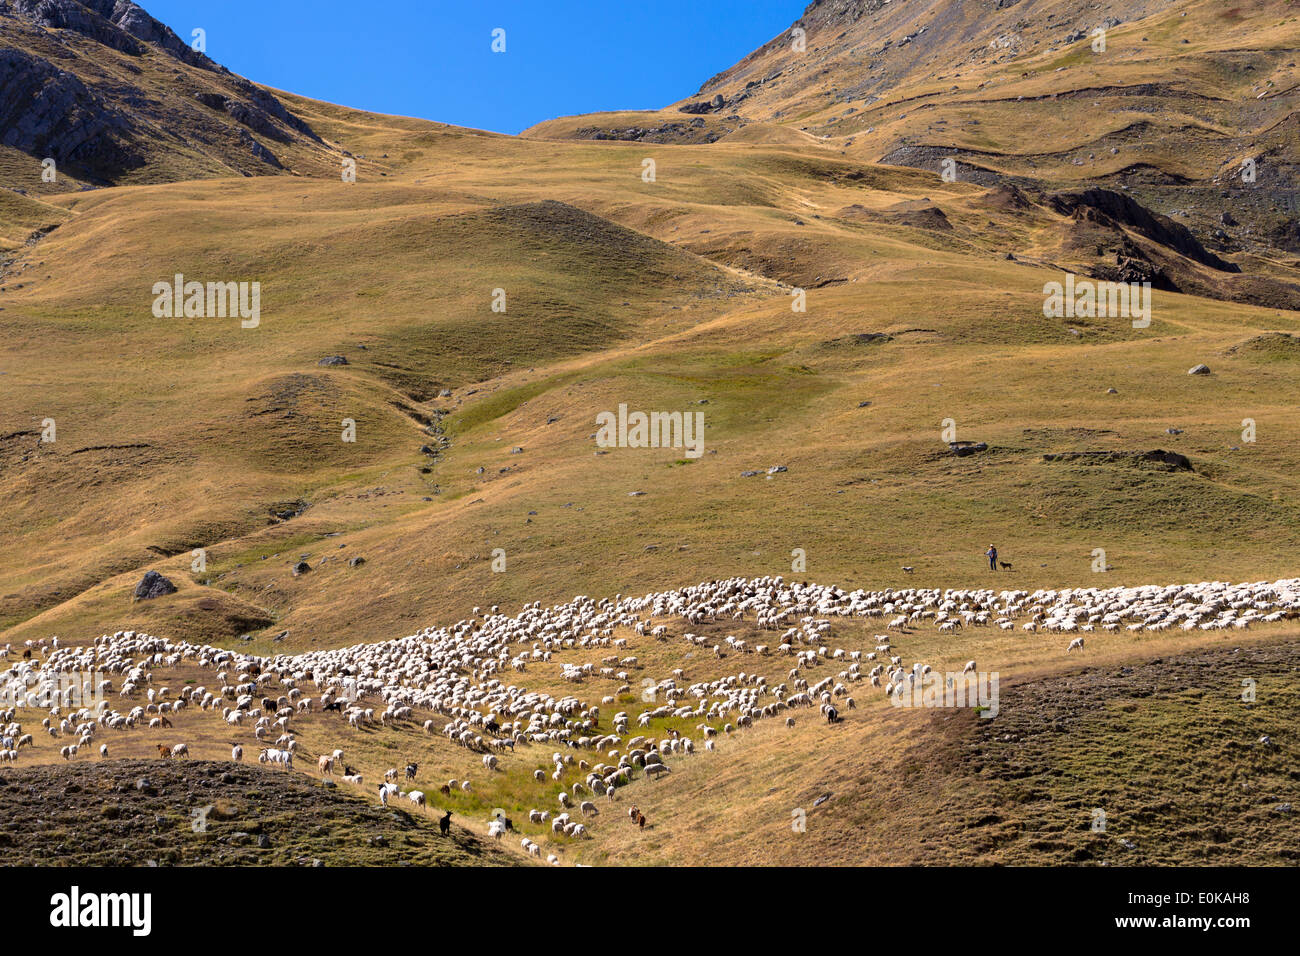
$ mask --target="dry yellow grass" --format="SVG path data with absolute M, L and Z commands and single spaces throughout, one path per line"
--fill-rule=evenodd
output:
M 0 193 L 0 643 L 58 636 L 76 643 L 125 627 L 268 654 L 386 639 L 467 616 L 471 606 L 640 593 L 736 575 L 784 574 L 852 587 L 1044 587 L 1273 579 L 1296 573 L 1300 436 L 1290 397 L 1300 389 L 1300 360 L 1275 332 L 1300 332 L 1300 312 L 1157 290 L 1149 329 L 1122 319 L 1046 319 L 1043 284 L 1112 259 L 1089 244 L 1148 240 L 1057 214 L 1034 193 L 1022 204 L 978 181 L 942 182 L 935 169 L 882 164 L 899 146 L 986 151 L 993 182 L 1031 176 L 1046 189 L 1109 176 L 1127 164 L 1208 182 L 1230 169 L 1223 144 L 1245 136 L 1285 157 L 1291 94 L 1240 105 L 1260 76 L 1227 68 L 1225 57 L 1257 57 L 1279 91 L 1295 78 L 1284 56 L 1298 32 L 1292 4 L 1270 0 L 1241 21 L 1224 22 L 1219 3 L 1190 2 L 1114 31 L 1111 59 L 1046 48 L 1015 64 L 986 57 L 958 77 L 919 67 L 872 105 L 846 117 L 804 66 L 746 102 L 742 126 L 710 114 L 697 141 L 677 144 L 582 140 L 588 127 L 683 121 L 680 112 L 563 118 L 517 139 L 279 95 L 329 146 L 293 158 L 295 175 L 233 179 L 188 155 L 119 187 L 79 193 L 38 187 L 39 167 L 0 151 L 0 171 L 32 194 Z M 970 727 L 899 713 L 865 696 L 836 739 L 810 716 L 727 738 L 716 755 L 690 757 L 670 779 L 633 786 L 655 826 L 642 840 L 606 809 L 586 846 L 520 822 L 555 796 L 529 776 L 550 754 L 506 755 L 499 775 L 440 738 L 387 729 L 350 730 L 322 714 L 298 722 L 303 754 L 341 746 L 368 781 L 414 758 L 424 780 L 472 779 L 476 792 L 448 799 L 463 824 L 482 831 L 495 807 L 565 860 L 751 862 L 909 860 L 896 832 L 912 810 L 880 783 L 875 843 L 846 824 L 816 842 L 787 837 L 789 811 L 823 785 L 841 794 Z M 900 638 L 907 657 L 958 669 L 967 658 L 1027 682 L 1060 678 L 1063 640 L 1014 632 Z M 152 285 L 174 275 L 262 283 L 262 318 L 256 330 L 229 319 L 155 319 Z M 596 448 L 595 416 L 618 407 L 704 413 L 706 452 Z M 1296 280 L 1295 258 L 1263 247 L 1226 255 L 1247 273 L 1229 277 L 1169 254 L 1179 273 L 1224 296 L 1262 279 Z M 684 666 L 693 680 L 725 675 L 734 662 L 687 655 L 683 643 L 636 641 L 641 678 Z M 1224 637 L 1103 640 L 1091 660 L 1107 664 L 1205 651 Z M 1192 472 L 1118 462 L 1047 461 L 1049 453 L 1159 450 L 1188 455 Z M 1138 128 L 1124 87 L 1159 81 L 1178 68 L 1186 87 L 1152 96 L 1179 104 Z M 191 712 L 175 728 L 197 755 L 221 759 L 240 736 Z M 728 94 L 785 61 L 772 47 L 718 81 Z M 1227 92 L 1195 121 L 1219 131 L 1213 148 L 1188 131 L 1190 104 L 1218 83 Z M 147 568 L 165 573 L 178 593 L 132 604 L 131 590 Z M 528 671 L 527 686 L 563 693 L 565 653 Z M 960 460 L 947 451 L 947 421 L 961 438 L 989 442 L 989 452 Z M 110 744 L 124 756 L 148 756 L 156 736 L 140 732 Z M 342 183 L 333 162 L 343 148 L 361 157 L 357 184 Z M 980 555 L 992 539 L 1015 570 L 991 578 Z M 848 649 L 868 646 L 870 628 L 849 627 L 835 639 Z M 837 65 L 829 34 L 811 36 L 813 52 Z M 585 694 L 613 695 L 617 684 L 594 680 Z M 46 740 L 34 759 L 58 759 Z

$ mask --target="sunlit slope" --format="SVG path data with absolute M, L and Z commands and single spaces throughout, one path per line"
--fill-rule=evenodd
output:
M 655 148 L 655 181 L 644 181 L 641 145 L 538 143 L 348 115 L 374 155 L 402 159 L 385 178 L 190 182 L 57 197 L 69 220 L 25 252 L 26 272 L 4 291 L 5 377 L 3 602 L 10 638 L 137 625 L 224 640 L 249 632 L 263 642 L 289 629 L 288 646 L 391 636 L 478 604 L 630 591 L 737 573 L 788 573 L 799 549 L 817 576 L 859 585 L 921 580 L 954 585 L 983 579 L 979 554 L 993 538 L 1015 566 L 1016 586 L 1199 576 L 1251 578 L 1287 573 L 1295 543 L 1295 428 L 1288 410 L 1300 364 L 1265 331 L 1295 331 L 1296 314 L 1157 292 L 1149 330 L 1120 319 L 1048 319 L 1041 311 L 1064 216 L 920 171 L 863 166 L 819 149 L 728 144 Z M 261 283 L 261 320 L 154 318 L 152 285 L 174 276 Z M 702 413 L 705 451 L 595 447 L 596 415 L 618 408 Z M 1189 456 L 1190 473 L 1120 455 L 1044 461 L 1054 452 L 1145 452 L 1159 447 Z M 182 587 L 178 595 L 132 606 L 129 591 L 147 567 L 160 568 Z M 946 450 L 945 419 L 960 438 L 989 442 L 989 453 L 957 460 Z M 1111 574 L 1093 577 L 1094 549 L 1105 549 Z M 58 424 L 54 445 L 39 441 L 44 418 Z M 1242 441 L 1245 418 L 1257 423 L 1257 442 Z M 1200 361 L 1215 374 L 1186 375 Z
M 1086 182 L 1130 189 L 1145 203 L 1182 220 L 1222 251 L 1300 250 L 1295 224 L 1297 111 L 1300 106 L 1300 10 L 1289 0 L 1234 5 L 1208 0 L 1090 3 L 1083 0 L 1027 0 L 1014 4 L 944 0 L 816 0 L 781 34 L 671 107 L 633 115 L 615 113 L 561 118 L 539 124 L 524 135 L 541 138 L 610 138 L 643 141 L 785 142 L 797 135 L 861 160 L 912 166 L 939 173 L 950 159 L 959 179 L 991 185 L 1004 181 L 1054 186 Z M 1253 163 L 1249 182 L 1241 174 L 1246 161 Z

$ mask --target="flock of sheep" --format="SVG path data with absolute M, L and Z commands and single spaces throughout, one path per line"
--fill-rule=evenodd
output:
M 792 710 L 819 706 L 828 722 L 838 723 L 840 708 L 854 709 L 853 686 L 881 688 L 886 695 L 930 672 L 920 661 L 906 667 L 891 645 L 891 633 L 929 625 L 944 633 L 975 626 L 1070 634 L 1067 650 L 1081 649 L 1089 632 L 1238 629 L 1300 615 L 1300 578 L 1238 585 L 1216 582 L 1160 587 L 1019 591 L 910 589 L 853 591 L 768 577 L 715 581 L 640 597 L 594 600 L 583 595 L 549 609 L 534 601 L 514 615 L 475 608 L 474 617 L 395 640 L 267 657 L 128 631 L 104 635 L 81 647 L 30 641 L 20 661 L 6 645 L 0 683 L 15 704 L 44 708 L 43 733 L 69 740 L 60 753 L 67 760 L 112 731 L 170 728 L 169 716 L 188 708 L 218 712 L 229 726 L 249 725 L 265 746 L 258 759 L 291 769 L 297 744 L 291 725 L 303 713 L 331 711 L 355 727 L 379 724 L 442 737 L 479 755 L 488 774 L 499 772 L 502 753 L 546 747 L 551 757 L 533 776 L 544 787 L 558 784 L 558 813 L 534 807 L 528 821 L 580 840 L 600 813 L 595 798 L 611 801 L 638 776 L 657 777 L 672 772 L 665 759 L 695 753 L 693 737 L 666 727 L 656 735 L 656 721 L 691 721 L 708 751 L 717 737 L 780 714 L 793 727 Z M 605 711 L 633 692 L 631 672 L 640 665 L 627 648 L 632 637 L 684 642 L 720 658 L 754 662 L 715 680 L 688 682 L 682 667 L 636 688 L 647 705 L 637 713 Z M 601 657 L 584 663 L 554 662 L 559 676 L 575 685 L 575 693 L 559 696 L 521 686 L 529 673 L 562 652 Z M 884 622 L 873 651 L 833 647 L 832 622 L 846 617 Z M 33 740 L 10 709 L 0 712 L 0 762 L 13 763 Z M 212 671 L 211 685 L 187 685 L 174 694 L 153 675 L 184 663 Z M 772 639 L 705 638 L 691 629 L 743 620 Z M 759 658 L 788 657 L 789 672 L 779 681 L 756 674 Z M 589 700 L 577 691 L 598 678 L 618 683 L 617 690 Z M 320 755 L 322 775 L 342 764 L 342 750 Z M 398 793 L 395 768 L 380 788 L 382 801 Z M 69 687 L 65 675 L 98 673 L 98 681 Z M 493 820 L 488 835 L 501 839 L 510 821 Z M 469 781 L 451 781 L 440 792 L 471 791 Z M 361 775 L 344 764 L 344 780 L 361 785 Z M 525 837 L 523 851 L 541 857 L 540 846 Z M 423 790 L 406 794 L 416 806 L 426 806 Z M 184 743 L 171 748 L 176 757 L 189 752 Z

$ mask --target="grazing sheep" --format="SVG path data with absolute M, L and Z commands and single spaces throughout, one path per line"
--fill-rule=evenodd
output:
M 243 755 L 243 746 L 235 745 L 232 747 L 231 758 L 234 762 L 241 762 Z
M 1081 636 L 1072 640 L 1067 647 L 1067 653 L 1077 649 L 1081 652 L 1084 648 L 1084 638 Z
M 407 793 L 408 798 L 415 806 L 419 807 L 423 810 L 427 804 L 425 795 L 422 791 L 416 790 L 412 790 Z

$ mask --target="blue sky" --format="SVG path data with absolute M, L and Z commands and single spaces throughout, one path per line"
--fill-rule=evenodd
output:
M 391 0 L 369 3 L 339 0 L 137 0 L 188 42 L 195 27 L 206 30 L 207 54 L 236 73 L 267 85 L 347 106 L 511 133 L 556 116 L 602 110 L 657 108 L 694 93 L 700 85 L 788 27 L 802 13 L 807 0 L 523 0 Z M 506 30 L 506 53 L 491 52 L 492 30 Z

